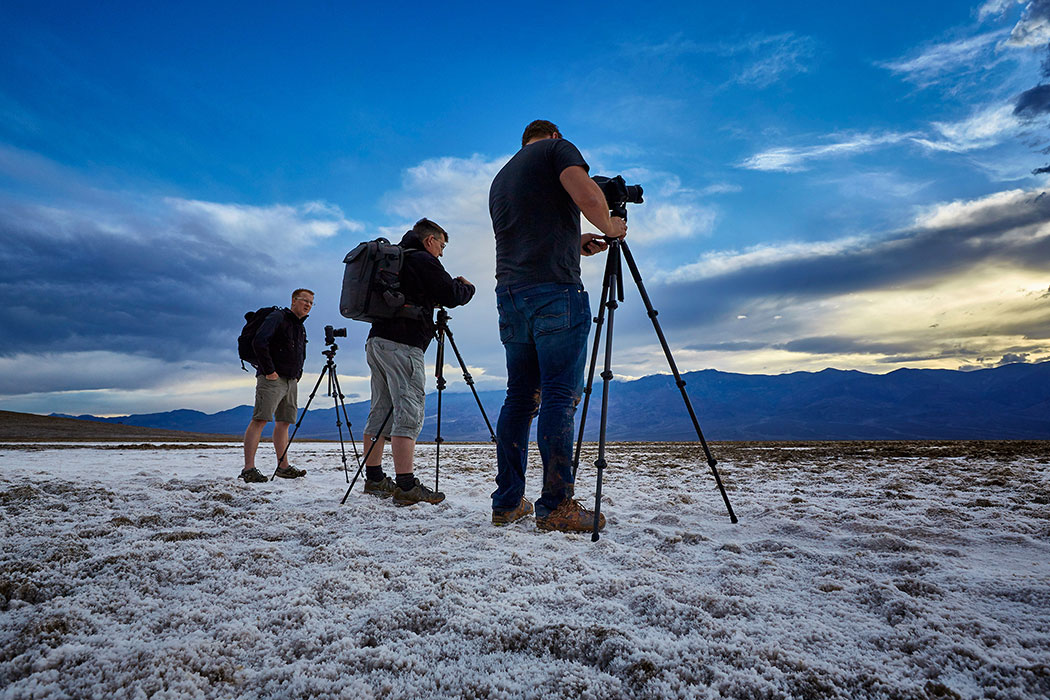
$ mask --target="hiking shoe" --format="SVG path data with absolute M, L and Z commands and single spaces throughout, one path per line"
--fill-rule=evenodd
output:
M 536 516 L 536 525 L 539 530 L 550 531 L 554 530 L 564 532 L 589 532 L 593 531 L 595 511 L 586 509 L 575 499 L 567 498 L 547 515 L 542 517 Z M 602 529 L 605 525 L 605 518 L 603 514 L 599 514 L 598 529 Z
M 400 506 L 406 506 L 421 502 L 425 502 L 435 504 L 442 502 L 445 498 L 444 492 L 436 492 L 421 484 L 418 478 L 415 478 L 413 488 L 407 491 L 395 486 L 392 496 L 394 504 Z
M 518 506 L 511 510 L 492 510 L 492 524 L 498 526 L 503 526 L 512 523 L 525 517 L 533 513 L 534 509 L 533 504 L 523 496 Z
M 237 477 L 247 483 L 263 483 L 268 481 L 267 477 L 257 470 L 259 469 L 253 467 L 252 469 L 243 470 Z
M 275 475 L 277 477 L 289 479 L 299 478 L 305 476 L 307 470 L 298 469 L 291 465 L 287 467 L 280 467 L 276 470 Z
M 385 475 L 382 480 L 372 481 L 365 478 L 363 491 L 365 494 L 375 496 L 381 498 L 388 498 L 392 496 L 397 487 L 393 479 Z

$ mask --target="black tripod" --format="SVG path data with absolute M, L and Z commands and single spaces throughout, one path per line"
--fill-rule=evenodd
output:
M 437 423 L 435 440 L 436 448 L 435 485 L 434 490 L 438 491 L 440 467 L 440 448 L 443 441 L 441 434 L 442 412 L 442 393 L 446 385 L 443 373 L 445 361 L 444 353 L 446 337 L 459 363 L 465 381 L 470 388 L 489 431 L 491 442 L 496 443 L 496 437 L 474 384 L 473 378 L 469 372 L 456 344 L 451 330 L 448 326 L 448 322 L 451 318 L 444 308 L 438 308 L 435 334 L 437 339 L 437 353 L 435 363 L 435 376 L 438 393 L 437 404 Z
M 603 379 L 603 391 L 599 432 L 598 457 L 594 464 L 597 468 L 597 475 L 592 542 L 599 539 L 599 519 L 603 471 L 607 465 L 605 455 L 609 392 L 609 387 L 613 374 L 611 369 L 612 357 L 613 325 L 615 310 L 624 299 L 621 257 L 625 258 L 629 267 L 679 389 L 707 459 L 712 474 L 720 491 L 732 523 L 738 522 L 716 467 L 717 461 L 713 456 L 705 439 L 685 388 L 686 383 L 681 377 L 657 317 L 658 313 L 653 307 L 643 284 L 642 279 L 626 241 L 619 239 L 605 238 L 609 245 L 598 317 L 594 318 L 596 325 L 595 337 L 591 355 L 582 413 L 573 465 L 574 478 L 578 468 L 586 419 L 605 314 L 608 309 L 608 326 L 606 330 Z M 612 214 L 626 218 L 626 210 L 621 208 Z
M 342 409 L 342 417 L 346 422 L 347 429 L 355 457 L 360 463 L 360 460 L 353 437 L 351 424 L 346 411 L 344 396 L 341 391 L 334 361 L 338 346 L 335 342 L 331 341 L 328 349 L 322 350 L 322 354 L 327 358 L 326 364 L 322 369 L 306 404 L 295 425 L 294 429 L 282 454 L 278 457 L 277 464 L 272 480 L 276 477 L 276 473 L 287 454 L 293 440 L 322 381 L 327 375 L 328 381 L 326 394 L 333 397 L 335 412 L 336 424 L 339 434 L 342 462 L 346 478 L 349 483 L 347 459 L 340 415 Z

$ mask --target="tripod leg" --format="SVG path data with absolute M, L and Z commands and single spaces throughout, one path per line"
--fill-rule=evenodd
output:
M 645 289 L 639 270 L 625 241 L 621 245 L 632 275 L 635 281 L 664 353 L 681 394 L 698 437 L 706 456 L 709 467 L 725 504 L 732 523 L 738 522 L 729 500 L 728 496 L 716 467 L 717 461 L 713 456 L 700 427 L 697 417 L 685 388 L 686 382 L 682 379 L 657 317 L 658 313 L 653 306 Z
M 276 473 L 279 468 L 281 463 L 286 457 L 288 452 L 302 421 L 306 414 L 309 407 L 315 396 L 316 392 L 329 369 L 327 363 L 322 369 L 306 404 L 303 409 L 296 423 L 293 431 L 284 450 L 277 460 L 277 466 L 274 473 L 271 477 L 271 481 L 276 478 Z
M 608 412 L 608 406 L 610 385 L 613 375 L 611 370 L 612 360 L 614 317 L 618 303 L 616 298 L 612 297 L 610 292 L 610 297 L 607 302 L 608 312 L 608 324 L 606 329 L 604 369 L 601 375 L 603 382 L 603 393 L 600 413 L 598 455 L 595 465 L 597 469 L 594 516 L 592 535 L 592 542 L 599 541 L 599 526 L 603 472 L 607 465 L 605 458 Z M 615 270 L 608 277 L 610 290 L 616 282 L 616 275 Z M 618 255 L 618 245 L 614 244 L 610 248 L 610 255 Z
M 601 339 L 601 333 L 605 317 L 606 305 L 610 292 L 610 287 L 608 275 L 610 264 L 607 259 L 606 271 L 597 316 L 593 319 L 595 324 L 595 335 L 590 358 L 587 380 L 583 392 L 584 396 L 580 419 L 578 435 L 574 456 L 572 474 L 575 482 L 579 464 L 586 422 L 592 390 L 598 352 Z
M 439 491 L 440 457 L 440 450 L 443 439 L 441 435 L 442 411 L 442 398 L 446 382 L 443 376 L 445 329 L 439 328 L 437 332 L 438 345 L 435 366 L 435 376 L 438 393 L 437 404 L 437 423 L 435 437 L 436 452 L 435 471 L 435 492 Z
M 378 441 L 373 436 L 373 440 L 360 464 L 358 469 L 346 492 L 340 502 L 341 505 L 345 503 L 353 488 L 357 480 L 360 476 L 368 457 L 372 452 Z M 377 435 L 382 435 L 383 431 L 390 420 L 393 412 L 393 407 L 391 406 L 380 428 L 377 432 Z

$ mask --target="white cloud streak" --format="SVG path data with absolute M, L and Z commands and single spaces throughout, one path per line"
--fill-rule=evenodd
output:
M 976 66 L 986 68 L 993 59 L 992 52 L 997 42 L 1006 34 L 1006 30 L 999 30 L 950 42 L 936 44 L 926 47 L 919 54 L 906 59 L 876 63 L 880 66 L 921 87 L 926 87 L 936 82 L 944 76 L 960 70 L 970 70 Z
M 884 146 L 897 144 L 915 137 L 914 133 L 890 133 L 881 134 L 860 134 L 848 136 L 831 135 L 839 140 L 829 144 L 801 147 L 781 147 L 769 149 L 758 153 L 739 163 L 738 167 L 752 170 L 776 172 L 799 172 L 807 170 L 810 161 L 847 156 L 871 151 Z
M 264 207 L 173 198 L 168 197 L 163 201 L 183 218 L 181 225 L 190 230 L 195 226 L 201 226 L 234 244 L 256 246 L 262 248 L 293 245 L 306 245 L 346 232 L 358 232 L 364 229 L 363 224 L 346 219 L 339 207 L 324 202 L 314 201 L 296 205 L 272 205 Z

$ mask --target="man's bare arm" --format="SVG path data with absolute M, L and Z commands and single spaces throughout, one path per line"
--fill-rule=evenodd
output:
M 580 166 L 569 166 L 563 170 L 560 176 L 560 182 L 570 196 L 580 209 L 587 220 L 601 231 L 604 235 L 612 237 L 621 237 L 626 235 L 626 222 L 618 217 L 610 217 L 608 206 L 605 197 L 600 188 L 588 175 L 586 170 Z

